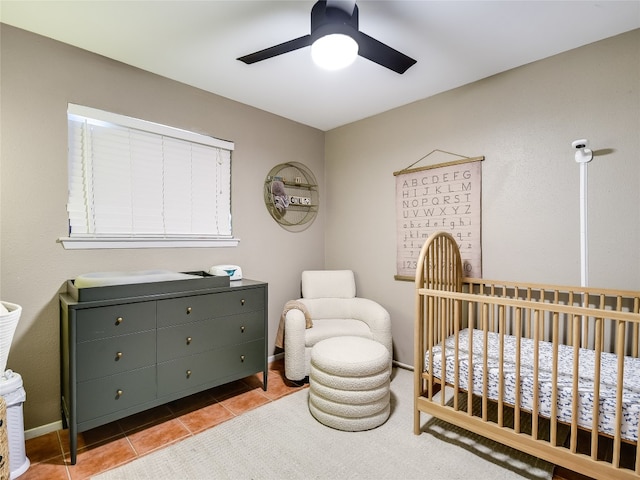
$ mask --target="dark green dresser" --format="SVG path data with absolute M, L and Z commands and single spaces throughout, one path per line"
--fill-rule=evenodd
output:
M 67 292 L 60 295 L 61 315 L 61 350 L 62 414 L 69 430 L 71 463 L 76 463 L 78 433 L 203 390 L 262 372 L 263 388 L 267 389 L 267 343 L 268 291 L 266 283 L 244 279 L 219 286 L 208 281 L 191 281 L 161 282 L 157 289 L 151 284 L 91 288 L 78 291 L 69 280 Z

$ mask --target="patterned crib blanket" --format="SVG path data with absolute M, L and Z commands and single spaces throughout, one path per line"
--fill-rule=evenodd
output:
M 625 356 L 621 435 L 623 439 L 637 441 L 640 410 L 640 359 Z M 615 434 L 617 359 L 615 354 L 603 352 L 601 358 L 600 402 L 598 423 L 600 432 L 611 435 Z M 579 348 L 578 425 L 591 429 L 594 398 L 594 387 L 593 376 L 596 356 L 593 350 Z M 573 376 L 573 347 L 559 344 L 557 381 L 558 385 L 557 420 L 568 423 L 572 420 Z M 539 342 L 538 407 L 540 415 L 551 418 L 553 346 L 548 342 Z M 534 377 L 533 373 L 534 343 L 532 339 L 521 338 L 520 391 L 520 408 L 532 412 Z M 503 372 L 504 382 L 503 401 L 515 406 L 516 380 L 515 358 L 516 354 L 516 336 L 504 335 L 504 363 Z M 498 400 L 500 357 L 499 348 L 500 334 L 488 332 L 488 397 L 493 400 Z M 481 396 L 483 389 L 483 359 L 484 331 L 473 329 L 473 393 Z M 469 353 L 469 328 L 459 332 L 459 387 L 468 391 Z M 445 339 L 446 383 L 454 384 L 455 366 L 454 352 L 455 336 Z M 433 348 L 433 375 L 442 379 L 442 345 Z M 425 356 L 424 372 L 428 372 L 429 352 Z

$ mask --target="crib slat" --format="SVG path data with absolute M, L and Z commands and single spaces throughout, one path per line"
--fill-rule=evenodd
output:
M 617 321 L 617 341 L 616 350 L 618 358 L 618 367 L 616 395 L 615 432 L 613 450 L 613 457 L 612 462 L 615 467 L 619 467 L 620 463 L 621 433 L 621 426 L 623 418 L 622 413 L 623 390 L 624 384 L 624 357 L 625 335 L 625 322 L 621 321 Z
M 475 316 L 477 305 L 478 304 L 470 302 L 468 307 L 469 315 L 469 325 L 468 323 L 469 333 L 468 371 L 467 390 L 467 414 L 472 416 L 473 408 L 473 400 L 474 370 L 475 367 L 473 358 L 474 344 L 473 332 L 476 327 Z
M 530 316 L 531 312 L 529 310 L 525 310 L 526 321 L 526 332 L 525 336 L 528 338 L 532 338 L 533 334 L 532 333 L 532 321 Z M 529 286 L 527 289 L 527 294 L 526 299 L 527 301 L 531 301 L 532 297 L 532 290 Z M 526 314 L 528 313 L 529 315 Z
M 488 329 L 491 331 L 495 331 L 494 324 L 494 312 L 493 307 L 489 309 L 489 324 Z M 495 285 L 491 283 L 490 290 L 490 296 L 495 296 Z
M 589 345 L 589 324 L 588 317 L 583 317 L 583 322 L 582 327 L 583 333 L 582 346 L 587 349 Z M 589 294 L 583 291 L 583 307 L 588 309 L 589 303 Z
M 486 422 L 488 417 L 488 354 L 487 356 L 488 348 L 488 311 L 489 311 L 487 303 L 482 303 L 482 320 L 484 336 L 483 341 L 483 379 L 482 402 L 482 420 Z
M 606 307 L 606 298 L 604 294 L 601 294 L 600 297 L 600 309 L 603 309 L 603 311 Z M 604 334 L 601 339 L 602 343 L 601 348 L 603 350 L 605 349 L 604 342 L 605 341 Z M 603 328 L 604 330 L 604 326 L 603 324 Z
M 574 314 L 571 314 L 568 321 L 567 344 L 569 345 L 573 345 L 575 344 L 573 335 L 574 325 L 575 322 L 573 321 L 575 316 Z M 570 291 L 568 294 L 568 300 L 567 305 L 574 305 L 574 292 Z
M 540 330 L 539 326 L 540 320 L 540 311 L 536 308 L 533 313 L 534 314 L 533 323 L 534 338 L 533 341 L 533 353 L 534 357 L 533 362 L 533 393 L 532 418 L 532 430 L 531 435 L 534 439 L 538 439 L 538 422 L 539 400 L 539 336 Z
M 550 437 L 550 441 L 553 446 L 557 445 L 557 428 L 558 420 L 557 411 L 558 385 L 558 361 L 559 335 L 558 331 L 559 327 L 558 322 L 558 312 L 553 312 L 552 339 L 552 376 L 551 413 L 550 424 L 551 428 Z M 554 297 L 556 305 L 558 302 L 558 294 L 556 290 Z
M 441 297 L 440 306 L 440 310 L 439 315 L 440 321 L 439 342 L 442 346 L 441 351 L 441 367 L 442 373 L 441 378 L 443 387 L 441 391 L 440 400 L 441 405 L 445 406 L 445 399 L 446 399 L 444 386 L 446 383 L 447 374 L 446 361 L 446 351 L 445 347 L 446 333 L 446 320 L 444 313 L 445 309 L 446 299 Z
M 521 430 L 520 418 L 521 414 L 521 350 L 522 328 L 522 309 L 518 307 L 516 310 L 516 347 L 515 370 L 516 377 L 515 382 L 516 386 L 515 393 L 514 420 L 514 431 L 519 434 Z
M 455 339 L 454 346 L 454 406 L 455 411 L 459 410 L 458 400 L 459 388 L 460 388 L 459 381 L 460 362 L 459 361 L 459 329 L 460 301 L 455 299 L 453 312 L 454 318 L 454 335 Z
M 595 350 L 594 373 L 594 394 L 593 392 L 594 403 L 592 413 L 591 444 L 591 456 L 593 460 L 597 460 L 598 446 L 599 434 L 598 436 L 599 414 L 600 382 L 601 382 L 601 356 L 602 352 L 601 348 L 602 326 L 603 328 L 601 318 L 596 318 L 594 326 L 595 332 Z
M 538 324 L 539 332 L 539 340 L 543 340 L 544 338 L 544 323 L 543 318 L 541 318 Z M 545 291 L 544 289 L 540 289 L 540 291 L 539 302 L 544 303 L 545 295 Z M 540 312 L 541 315 L 544 315 L 544 313 Z
M 433 359 L 434 333 L 434 301 L 433 297 L 429 296 L 428 299 L 428 316 L 429 320 L 428 325 L 428 330 L 427 334 L 428 338 L 427 342 L 428 346 L 429 355 L 428 356 L 428 376 L 429 374 L 428 383 L 428 399 L 432 401 L 434 392 Z
M 578 400 L 579 396 L 577 392 L 579 388 L 579 362 L 580 340 L 580 328 L 579 328 L 581 317 L 577 315 L 573 315 L 572 321 L 573 327 L 573 346 L 572 385 L 572 412 L 578 412 Z M 578 415 L 572 415 L 571 422 L 571 428 L 570 449 L 572 453 L 576 453 L 577 449 L 578 419 Z
M 637 358 L 639 354 L 638 350 L 639 336 L 639 327 L 638 323 L 634 323 L 633 326 L 632 350 L 632 355 Z M 633 308 L 635 313 L 640 313 L 640 298 L 636 297 L 634 300 L 634 304 Z
M 503 412 L 504 408 L 504 366 L 505 362 L 504 357 L 504 341 L 505 329 L 504 306 L 499 306 L 498 313 L 498 322 L 499 344 L 499 369 L 498 400 L 498 424 L 501 428 L 504 424 Z

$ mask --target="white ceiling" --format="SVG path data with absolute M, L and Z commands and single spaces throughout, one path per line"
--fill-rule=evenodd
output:
M 310 10 L 316 0 L 154 1 L 65 1 L 1 0 L 0 21 L 70 44 L 323 130 L 327 130 L 583 45 L 640 27 L 640 0 L 560 1 L 404 1 L 358 0 L 360 30 L 418 61 L 402 76 L 360 57 L 350 68 L 337 72 L 322 71 L 311 62 L 309 47 L 251 65 L 235 60 L 240 56 L 310 33 Z

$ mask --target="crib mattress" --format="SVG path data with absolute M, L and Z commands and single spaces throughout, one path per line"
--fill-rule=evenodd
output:
M 625 357 L 621 435 L 625 440 L 636 441 L 638 437 L 638 421 L 640 413 L 640 359 Z M 600 432 L 611 435 L 615 434 L 617 359 L 616 355 L 604 352 L 601 356 L 601 374 L 598 427 Z M 591 428 L 594 399 L 593 376 L 595 361 L 595 351 L 581 348 L 579 353 L 578 423 L 582 427 Z M 559 344 L 557 417 L 559 421 L 570 423 L 573 394 L 573 347 Z M 539 351 L 538 408 L 541 415 L 550 418 L 552 389 L 552 343 L 540 342 Z M 534 378 L 533 374 L 534 340 L 521 338 L 520 391 L 520 408 L 532 412 Z M 503 401 L 515 406 L 516 378 L 515 358 L 516 354 L 516 337 L 504 335 L 504 388 Z M 500 356 L 499 345 L 500 337 L 498 333 L 488 332 L 488 398 L 498 400 Z M 483 393 L 483 359 L 484 331 L 473 329 L 473 393 L 479 395 Z M 469 328 L 459 332 L 459 387 L 468 391 L 469 353 Z M 454 356 L 455 336 L 445 339 L 445 359 L 446 383 L 454 384 L 455 360 Z M 433 348 L 433 373 L 436 378 L 442 379 L 442 344 Z M 428 351 L 425 355 L 425 372 L 429 371 Z

